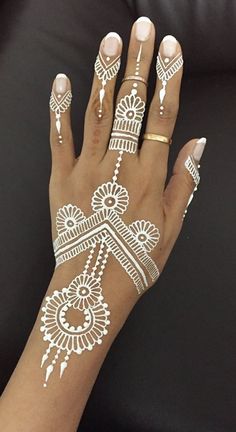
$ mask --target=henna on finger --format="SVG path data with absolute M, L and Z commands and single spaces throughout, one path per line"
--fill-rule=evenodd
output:
M 189 198 L 186 208 L 184 212 L 183 218 L 185 218 L 186 214 L 187 214 L 188 208 L 193 199 L 194 195 L 198 188 L 198 186 L 200 182 L 200 176 L 199 172 L 200 166 L 199 162 L 205 147 L 206 143 L 206 138 L 204 137 L 197 140 L 197 141 L 194 149 L 192 154 L 188 156 L 184 164 L 187 170 L 192 178 L 194 185 L 195 186 L 193 191 Z
M 40 329 L 48 346 L 42 358 L 41 368 L 47 363 L 44 386 L 45 388 L 58 360 L 60 364 L 60 378 L 62 377 L 72 353 L 80 355 L 87 350 L 91 351 L 97 344 L 101 344 L 110 323 L 108 307 L 102 292 L 102 278 L 110 256 L 113 256 L 130 279 L 139 295 L 159 277 L 159 268 L 149 254 L 156 246 L 160 239 L 159 229 L 149 220 L 136 220 L 128 225 L 122 219 L 123 214 L 128 210 L 130 199 L 128 190 L 118 182 L 124 152 L 133 153 L 137 151 L 139 136 L 145 107 L 145 103 L 139 95 L 139 87 L 145 84 L 139 79 L 134 79 L 130 93 L 122 98 L 116 108 L 115 120 L 109 148 L 118 152 L 112 177 L 109 181 L 98 186 L 91 198 L 92 215 L 86 217 L 78 205 L 66 204 L 58 210 L 56 219 L 57 237 L 53 243 L 56 265 L 59 266 L 84 252 L 88 254 L 86 263 L 82 272 L 72 280 L 68 286 L 59 291 L 54 291 L 51 296 L 46 297 L 43 308 L 42 325 Z M 100 91 L 100 113 L 102 116 L 102 104 L 105 92 L 107 74 L 104 67 L 100 67 L 101 58 L 98 58 L 96 68 L 102 79 L 102 87 Z M 72 309 L 83 315 L 83 324 L 78 326 L 71 326 L 66 314 Z M 134 73 L 134 77 L 140 78 L 139 72 L 142 55 L 142 42 L 140 44 Z
M 156 67 L 157 77 L 161 81 L 162 87 L 159 91 L 160 111 L 160 116 L 163 116 L 165 113 L 164 101 L 166 94 L 168 81 L 173 78 L 176 73 L 182 68 L 183 64 L 183 57 L 181 52 L 178 53 L 171 59 L 175 53 L 177 45 L 176 39 L 173 36 L 169 35 L 164 38 L 162 42 L 164 52 L 165 56 L 160 50 L 157 57 Z
M 99 91 L 99 102 L 98 117 L 102 119 L 103 111 L 103 102 L 105 95 L 105 90 L 107 82 L 112 79 L 117 75 L 120 68 L 121 61 L 120 59 L 120 55 L 114 58 L 104 54 L 100 48 L 95 64 L 94 69 L 97 77 L 101 82 L 101 87 Z M 120 37 L 115 33 L 113 32 L 108 34 L 105 38 L 105 42 L 110 38 L 115 38 L 120 42 Z M 113 51 L 106 51 L 113 54 Z
M 63 142 L 61 118 L 61 114 L 66 112 L 69 107 L 70 107 L 72 99 L 72 95 L 71 90 L 67 90 L 65 93 L 67 79 L 66 75 L 62 74 L 58 74 L 56 78 L 56 90 L 52 89 L 52 91 L 49 103 L 50 109 L 55 113 L 56 123 L 56 127 L 58 134 L 58 140 L 59 144 L 62 144 Z

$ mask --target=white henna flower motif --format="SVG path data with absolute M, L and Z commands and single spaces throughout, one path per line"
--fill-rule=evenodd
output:
M 127 208 L 129 201 L 129 196 L 127 190 L 123 187 L 116 183 L 108 182 L 98 187 L 98 188 L 94 193 L 91 204 L 94 211 L 99 211 L 103 209 L 111 209 L 115 211 L 120 214 L 123 214 Z
M 145 104 L 140 97 L 132 94 L 131 95 L 127 95 L 123 98 L 121 100 L 118 105 L 116 109 L 115 117 L 121 119 L 131 120 L 139 122 L 141 122 L 143 117 L 145 108 Z
M 59 209 L 57 213 L 56 221 L 56 225 L 57 231 L 59 235 L 66 231 L 70 230 L 76 227 L 81 222 L 86 218 L 81 210 L 81 209 L 74 205 L 68 204 Z
M 149 252 L 156 246 L 158 242 L 160 237 L 160 233 L 158 228 L 155 227 L 155 225 L 148 221 L 143 220 L 133 222 L 129 227 L 138 242 L 144 247 L 147 252 Z
M 71 283 L 68 288 L 67 293 L 68 303 L 76 309 L 82 310 L 92 308 L 101 300 L 104 298 L 101 295 L 101 286 L 99 280 L 94 277 L 90 275 L 85 274 L 81 274 L 75 278 Z
M 106 327 L 110 324 L 108 306 L 106 303 L 98 302 L 93 308 L 85 309 L 82 311 L 77 310 L 79 317 L 83 319 L 79 326 L 73 322 L 70 312 L 70 308 L 73 308 L 68 304 L 67 288 L 63 288 L 62 291 L 54 291 L 51 297 L 46 297 L 46 303 L 42 310 L 44 313 L 41 319 L 42 323 L 40 330 L 44 335 L 44 340 L 50 342 L 51 346 L 67 351 L 70 350 L 80 355 L 85 350 L 91 351 L 95 344 L 101 344 L 103 336 L 107 334 L 108 332 Z M 42 360 L 42 365 L 48 357 L 47 353 Z

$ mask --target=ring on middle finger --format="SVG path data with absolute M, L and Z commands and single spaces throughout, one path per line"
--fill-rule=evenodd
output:
M 148 83 L 146 79 L 140 76 L 130 75 L 128 76 L 127 76 L 122 79 L 122 83 L 126 81 L 130 81 L 130 80 L 134 81 L 138 81 L 141 82 L 147 86 L 148 86 Z

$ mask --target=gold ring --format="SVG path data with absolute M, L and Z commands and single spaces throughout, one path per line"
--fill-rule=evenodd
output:
M 158 141 L 168 145 L 171 145 L 172 141 L 172 139 L 165 136 L 151 133 L 147 133 L 143 135 L 143 139 L 148 140 Z
M 143 83 L 147 86 L 148 86 L 148 84 L 147 80 L 142 77 L 134 75 L 129 75 L 131 76 L 127 76 L 122 79 L 122 84 L 125 81 L 134 80 L 139 81 Z

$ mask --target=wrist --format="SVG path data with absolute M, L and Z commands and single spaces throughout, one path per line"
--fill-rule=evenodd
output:
M 108 309 L 111 313 L 111 326 L 114 316 L 116 316 L 116 321 L 120 321 L 121 326 L 124 322 L 139 298 L 139 296 L 131 279 L 116 261 L 113 257 L 109 257 L 109 263 L 105 269 L 101 279 L 102 295 L 104 298 L 104 302 L 108 304 Z M 54 290 L 60 291 L 64 288 L 67 288 L 76 277 L 83 273 L 84 268 L 87 257 L 87 254 L 82 254 L 79 256 L 70 260 L 55 268 L 47 293 L 50 296 Z

